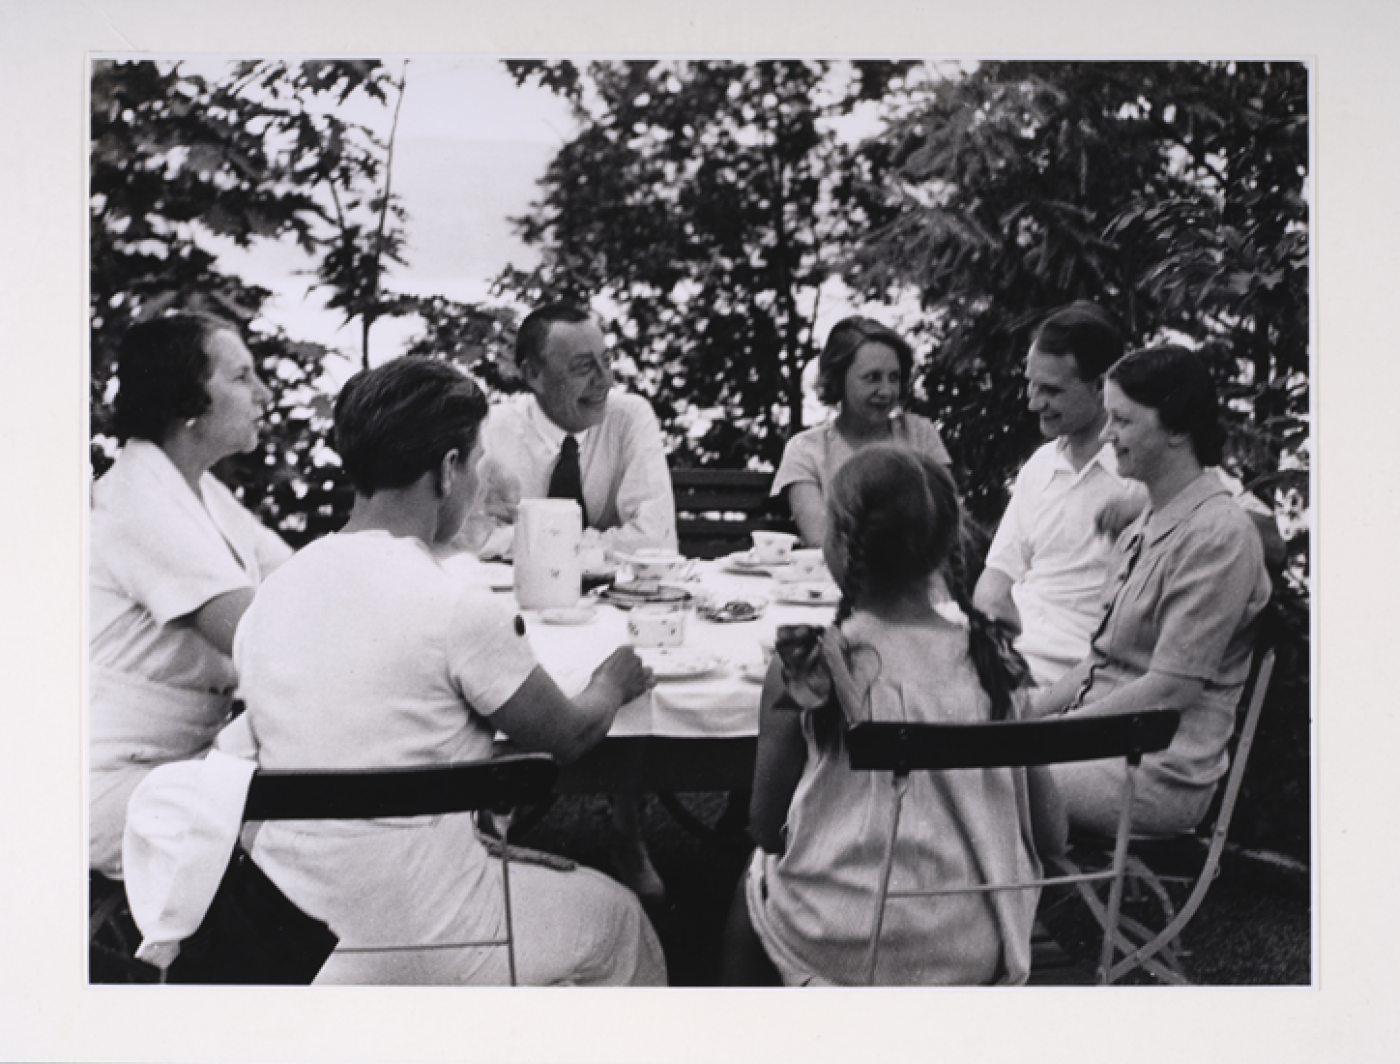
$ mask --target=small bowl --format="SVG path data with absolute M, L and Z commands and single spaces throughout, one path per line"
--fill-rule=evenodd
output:
M 767 606 L 767 599 L 757 596 L 737 596 L 715 595 L 707 598 L 704 602 L 697 604 L 697 613 L 706 620 L 718 623 L 732 623 L 752 621 L 761 617 Z

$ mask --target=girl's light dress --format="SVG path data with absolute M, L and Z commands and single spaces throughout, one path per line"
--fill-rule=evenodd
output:
M 789 985 L 849 985 L 864 982 L 878 880 L 894 808 L 892 773 L 852 771 L 839 740 L 823 751 L 815 741 L 813 712 L 802 713 L 807 762 L 789 808 L 784 855 L 755 854 L 746 885 L 750 918 L 768 953 Z M 1024 769 L 987 769 L 912 773 L 901 819 L 890 890 L 919 889 L 967 882 L 1038 878 L 1041 869 L 1033 846 Z M 822 656 L 850 720 L 978 723 L 990 719 L 990 703 L 968 655 L 968 629 L 948 621 L 932 626 L 895 626 L 858 611 L 837 631 L 827 631 Z M 884 985 L 1023 984 L 1029 972 L 1031 929 L 1039 892 L 1035 889 L 889 901 L 875 982 Z

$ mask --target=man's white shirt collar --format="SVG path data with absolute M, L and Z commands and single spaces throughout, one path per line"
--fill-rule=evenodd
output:
M 1082 479 L 1089 475 L 1091 469 L 1097 464 L 1116 479 L 1120 479 L 1117 469 L 1116 454 L 1110 444 L 1106 441 L 1102 442 L 1100 447 L 1079 471 L 1075 471 L 1068 455 L 1068 439 L 1062 436 L 1055 440 L 1055 470 L 1065 472 L 1075 479 Z
M 531 424 L 544 440 L 556 451 L 560 448 L 566 436 L 573 435 L 582 449 L 584 442 L 589 438 L 592 428 L 570 434 L 552 421 L 544 411 L 536 396 L 532 393 L 529 397 L 528 414 Z

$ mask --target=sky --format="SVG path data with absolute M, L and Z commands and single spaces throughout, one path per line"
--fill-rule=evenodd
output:
M 417 56 L 408 59 L 408 77 L 395 144 L 393 183 L 407 211 L 405 267 L 394 265 L 385 283 L 393 290 L 471 301 L 484 299 L 490 279 L 509 263 L 528 268 L 538 258 L 515 237 L 508 219 L 527 212 L 549 160 L 573 133 L 567 106 L 552 94 L 531 86 L 517 87 L 498 59 Z M 257 245 L 246 253 L 226 242 L 217 244 L 219 256 L 248 279 L 276 293 L 264 315 L 296 338 L 317 341 L 351 353 L 359 349 L 358 325 L 343 326 L 340 314 L 323 309 L 327 291 L 311 289 L 310 260 L 290 242 Z M 392 354 L 418 327 L 412 319 L 388 319 L 374 325 L 371 347 Z M 387 132 L 390 108 L 363 109 L 363 118 Z M 217 72 L 219 63 L 200 62 L 199 71 Z M 403 60 L 385 60 L 396 72 Z M 346 117 L 362 117 L 353 108 Z
M 538 183 L 554 155 L 576 132 L 567 104 L 534 85 L 517 86 L 498 58 L 426 56 L 408 57 L 407 82 L 395 143 L 393 184 L 407 212 L 405 266 L 393 265 L 384 283 L 391 290 L 470 302 L 487 300 L 490 281 L 508 264 L 527 269 L 538 261 L 538 254 L 518 240 L 509 219 L 525 214 L 539 194 Z M 334 391 L 359 365 L 359 323 L 345 324 L 341 314 L 324 309 L 328 291 L 311 287 L 310 260 L 290 241 L 238 249 L 231 241 L 211 240 L 211 246 L 239 275 L 276 293 L 262 316 L 295 338 L 319 342 L 347 356 L 327 359 L 322 387 Z M 833 278 L 821 292 L 816 328 L 819 343 L 836 321 L 850 313 L 868 313 L 896 327 L 912 310 L 854 304 L 844 286 Z M 420 329 L 417 318 L 382 318 L 371 332 L 371 358 L 377 362 L 397 355 Z M 361 120 L 388 136 L 393 108 L 364 103 L 347 108 L 344 117 Z M 875 129 L 873 107 L 836 123 L 837 135 L 855 141 L 868 135 Z M 803 379 L 809 407 L 805 420 L 813 424 L 825 414 L 814 393 L 815 363 Z M 227 69 L 222 60 L 185 60 L 190 70 L 217 78 Z M 388 57 L 384 62 L 397 73 L 405 59 Z

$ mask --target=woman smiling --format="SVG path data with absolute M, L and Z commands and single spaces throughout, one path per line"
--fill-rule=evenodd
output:
M 1215 386 L 1198 356 L 1176 345 L 1130 353 L 1108 370 L 1103 392 L 1108 418 L 1102 437 L 1114 448 L 1119 472 L 1145 485 L 1149 504 L 1120 536 L 1109 559 L 1102 614 L 1087 657 L 1034 700 L 1035 714 L 1105 715 L 1150 707 L 1181 709 L 1181 724 L 1168 750 L 1143 758 L 1133 805 L 1134 830 L 1144 834 L 1172 834 L 1192 829 L 1206 813 L 1218 780 L 1228 769 L 1227 747 L 1237 702 L 1248 671 L 1259 616 L 1271 594 L 1260 537 L 1217 476 L 1206 468 L 1220 462 L 1223 435 Z M 1111 834 L 1124 770 L 1121 762 L 1088 762 L 1054 767 L 1072 827 Z
M 828 423 L 795 434 L 788 442 L 773 483 L 772 495 L 785 495 L 803 541 L 817 546 L 823 542 L 825 531 L 825 500 L 833 475 L 858 450 L 873 443 L 899 442 L 947 466 L 951 460 L 936 427 L 929 420 L 903 411 L 909 395 L 914 353 L 906 341 L 891 329 L 869 318 L 849 317 L 834 325 L 818 361 L 818 397 L 838 411 Z

